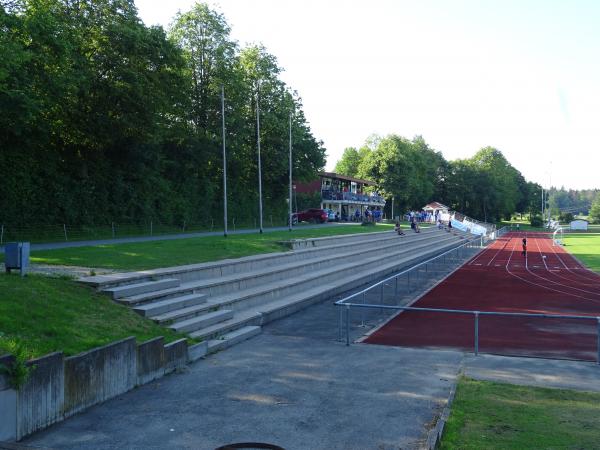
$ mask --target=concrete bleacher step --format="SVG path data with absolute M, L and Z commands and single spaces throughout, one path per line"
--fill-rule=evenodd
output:
M 233 318 L 234 311 L 224 309 L 211 312 L 206 314 L 181 321 L 175 322 L 168 327 L 177 332 L 189 333 L 189 332 L 215 324 Z
M 378 267 L 374 267 L 358 276 L 352 273 L 340 278 L 334 283 L 332 282 L 325 290 L 321 285 L 301 290 L 297 293 L 292 294 L 241 310 L 236 310 L 234 317 L 222 322 L 190 332 L 190 336 L 201 339 L 210 339 L 220 335 L 248 325 L 262 325 L 271 321 L 291 314 L 313 303 L 323 300 L 341 292 L 374 280 L 383 275 L 391 273 L 415 262 L 439 252 L 432 250 L 419 256 L 413 255 L 405 260 L 388 261 Z M 448 244 L 444 249 L 452 247 L 456 245 Z
M 453 238 L 445 234 L 439 234 L 423 238 L 418 238 L 412 241 L 403 240 L 397 236 L 392 236 L 392 246 L 387 240 L 367 248 L 364 252 L 359 252 L 351 248 L 346 248 L 344 253 L 330 254 L 326 253 L 314 258 L 291 262 L 287 264 L 281 264 L 276 267 L 266 267 L 251 271 L 234 274 L 213 279 L 200 280 L 186 285 L 213 297 L 218 297 L 232 292 L 236 293 L 261 285 L 320 270 L 329 267 L 340 267 L 339 261 L 350 262 L 367 257 L 378 255 L 382 258 L 389 253 L 396 253 L 403 250 L 410 251 L 414 248 L 422 248 Z
M 174 311 L 196 306 L 207 302 L 207 295 L 200 293 L 193 293 L 181 296 L 166 298 L 167 299 L 135 306 L 133 310 L 145 317 L 152 317 L 153 319 L 158 316 L 164 315 Z
M 329 244 L 325 246 L 312 247 L 299 250 L 256 255 L 207 263 L 202 263 L 136 272 L 101 275 L 80 278 L 79 282 L 92 286 L 99 290 L 104 290 L 134 283 L 139 283 L 168 278 L 176 278 L 183 282 L 224 276 L 270 266 L 274 267 L 291 261 L 314 258 L 314 255 L 326 253 L 332 254 L 344 249 L 354 248 L 363 250 L 379 241 L 393 239 L 396 234 L 392 231 L 367 233 L 343 236 L 343 240 L 338 242 L 336 239 L 328 238 Z M 419 234 L 408 233 L 404 240 L 413 240 L 426 234 L 438 231 L 432 229 L 428 229 Z
M 209 300 L 202 303 L 174 310 L 161 314 L 150 317 L 152 320 L 162 325 L 184 320 L 195 317 L 220 308 L 222 305 Z
M 225 349 L 243 341 L 251 338 L 261 333 L 261 326 L 246 326 L 225 334 L 217 339 L 209 340 L 208 343 L 208 349 L 207 353 L 214 353 Z
M 209 298 L 206 304 L 190 309 L 188 315 L 186 311 L 178 312 L 173 312 L 171 316 L 165 318 L 165 320 L 181 320 L 190 315 L 198 315 L 209 309 L 224 308 L 238 310 L 254 306 L 263 303 L 276 300 L 282 296 L 288 296 L 312 287 L 316 284 L 320 286 L 325 286 L 329 283 L 334 283 L 346 273 L 350 272 L 351 276 L 356 276 L 356 262 L 351 261 L 335 266 L 329 266 L 318 271 L 305 272 L 292 277 L 288 277 L 283 281 L 279 280 L 266 283 L 239 291 Z M 405 260 L 409 261 L 417 259 L 421 256 L 431 254 L 431 252 L 424 252 L 420 246 L 407 253 L 401 249 L 389 255 L 393 265 Z M 374 269 L 386 265 L 380 254 L 374 254 L 369 257 L 360 259 L 361 271 L 368 271 L 370 267 Z M 447 235 L 440 243 L 446 243 L 440 248 L 445 249 L 457 245 L 457 241 Z
M 170 298 L 193 294 L 194 292 L 193 288 L 181 283 L 179 286 L 172 288 L 158 290 L 116 299 L 117 302 L 128 306 L 132 306 L 165 300 Z
M 117 299 L 165 289 L 178 287 L 180 283 L 179 279 L 170 278 L 153 281 L 147 281 L 139 283 L 130 284 L 104 289 L 104 291 L 110 294 L 113 299 Z
M 279 280 L 318 270 L 323 267 L 332 267 L 338 260 L 350 261 L 360 256 L 353 250 L 345 252 L 318 258 L 307 259 L 281 265 L 276 268 L 272 267 L 267 267 L 257 270 L 230 275 L 212 279 L 184 283 L 175 288 L 141 294 L 135 296 L 120 298 L 118 302 L 129 305 L 139 305 L 149 302 L 156 302 L 187 293 L 202 293 L 208 295 L 212 298 L 221 296 L 231 292 L 237 295 L 241 291 L 249 289 L 255 286 L 267 284 L 275 280 Z M 368 249 L 368 255 L 378 254 L 382 257 L 389 252 L 397 251 L 402 247 L 408 251 L 413 247 L 425 242 L 429 245 L 448 239 L 448 234 L 438 234 L 434 236 L 419 236 L 412 240 L 405 240 L 393 235 L 385 240 L 373 243 Z M 182 304 L 182 312 L 176 311 L 174 307 L 166 311 L 155 310 L 145 314 L 160 323 L 167 323 L 199 315 L 209 308 L 198 307 L 190 308 Z M 146 308 L 138 308 L 140 313 Z M 391 241 L 394 245 L 389 245 Z

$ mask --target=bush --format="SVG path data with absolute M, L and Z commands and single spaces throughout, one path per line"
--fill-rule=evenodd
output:
M 562 211 L 559 215 L 558 220 L 562 223 L 567 223 L 571 222 L 574 218 L 574 216 L 572 213 L 568 212 L 564 213 Z
M 532 216 L 530 222 L 531 226 L 536 227 L 542 227 L 543 225 L 543 219 L 539 216 Z

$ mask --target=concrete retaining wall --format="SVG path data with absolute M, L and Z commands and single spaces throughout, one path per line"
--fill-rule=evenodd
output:
M 63 419 L 64 401 L 64 360 L 62 352 L 57 352 L 30 361 L 27 366 L 32 367 L 32 371 L 24 384 L 18 389 L 17 406 L 17 440 L 36 431 Z
M 11 387 L 7 376 L 0 374 L 0 441 L 14 441 L 17 435 L 16 431 L 17 427 L 17 392 Z M 14 359 L 11 355 L 0 356 L 0 365 L 7 367 L 13 363 Z
M 162 336 L 143 343 L 137 347 L 137 384 L 142 385 L 163 376 L 165 372 L 165 363 L 164 340 Z
M 70 416 L 91 406 L 128 391 L 135 386 L 137 378 L 137 368 L 135 338 L 131 337 L 126 339 L 67 358 L 64 362 L 65 369 L 64 380 L 65 416 Z
M 142 385 L 185 366 L 190 360 L 190 356 L 195 360 L 206 354 L 206 342 L 192 346 L 193 350 L 189 356 L 186 339 L 182 339 L 165 345 L 162 336 L 137 345 L 134 337 L 130 337 L 74 356 L 65 358 L 62 353 L 53 353 L 27 363 L 34 368 L 25 383 L 17 390 L 13 389 L 7 376 L 0 374 L 0 441 L 11 442 L 43 429 L 85 409 L 126 392 L 138 385 Z M 0 363 L 9 366 L 15 361 L 11 355 L 0 356 Z

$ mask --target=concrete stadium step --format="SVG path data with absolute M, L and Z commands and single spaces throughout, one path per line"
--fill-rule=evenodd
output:
M 140 305 L 143 304 L 161 301 L 171 298 L 193 294 L 194 292 L 193 288 L 180 284 L 178 287 L 148 292 L 141 294 L 116 299 L 117 302 L 130 306 Z
M 169 327 L 175 331 L 178 332 L 188 333 L 197 329 L 207 327 L 216 323 L 224 321 L 232 318 L 234 313 L 232 310 L 217 310 L 200 316 L 171 324 Z
M 388 249 L 386 253 L 378 252 L 359 259 L 345 260 L 345 262 L 334 265 L 329 264 L 319 270 L 301 272 L 293 271 L 286 277 L 278 277 L 274 280 L 244 289 L 238 289 L 232 292 L 219 295 L 211 296 L 205 304 L 179 311 L 174 311 L 158 318 L 152 318 L 165 322 L 177 320 L 183 320 L 188 317 L 196 316 L 212 308 L 220 308 L 225 307 L 235 309 L 241 308 L 238 304 L 251 302 L 256 303 L 271 299 L 292 287 L 304 283 L 310 286 L 316 282 L 322 282 L 324 275 L 333 278 L 337 278 L 347 271 L 355 273 L 358 265 L 362 271 L 367 265 L 379 264 L 383 256 L 399 257 L 403 258 L 416 254 L 421 254 L 425 249 L 433 247 L 429 242 L 408 249 L 404 248 Z M 456 238 L 450 235 L 441 235 L 442 239 L 436 242 L 440 245 L 459 242 Z M 202 289 L 197 283 L 192 283 L 193 289 Z M 305 287 L 297 287 L 294 289 L 302 289 Z M 285 282 L 280 281 L 285 278 Z
M 335 239 L 330 239 L 332 245 L 305 249 L 296 251 L 271 253 L 218 261 L 142 271 L 138 272 L 120 273 L 79 278 L 79 282 L 92 286 L 100 290 L 104 290 L 133 283 L 140 283 L 163 278 L 177 278 L 182 282 L 213 278 L 256 269 L 269 266 L 274 266 L 294 260 L 309 259 L 321 250 L 333 253 L 345 248 L 355 247 L 359 248 L 371 245 L 375 241 L 382 239 L 389 239 L 395 236 L 394 231 L 375 233 L 366 233 L 354 235 L 351 241 L 347 240 L 343 243 L 335 243 Z M 414 239 L 420 235 L 407 233 L 406 239 Z M 435 230 L 428 229 L 419 234 L 424 235 Z
M 248 325 L 263 325 L 271 321 L 291 314 L 312 304 L 353 288 L 375 280 L 381 277 L 395 272 L 441 253 L 447 249 L 433 250 L 401 260 L 391 261 L 367 271 L 362 272 L 358 277 L 356 273 L 344 276 L 331 283 L 325 289 L 321 286 L 314 286 L 295 293 L 286 295 L 282 298 L 276 299 L 236 311 L 234 317 L 228 320 L 191 332 L 189 336 L 202 339 L 211 339 L 220 335 Z M 453 244 L 447 244 L 448 248 L 454 248 Z
M 209 301 L 206 301 L 202 303 L 170 311 L 165 313 L 152 316 L 150 318 L 154 321 L 162 325 L 173 323 L 177 321 L 181 321 L 204 314 L 222 306 Z
M 223 307 L 236 310 L 236 314 L 242 310 L 256 307 L 260 305 L 295 295 L 299 292 L 303 292 L 315 288 L 315 283 L 319 283 L 316 289 L 325 290 L 322 286 L 336 285 L 339 280 L 348 276 L 348 280 L 359 279 L 359 274 L 367 274 L 366 276 L 374 279 L 373 274 L 379 274 L 381 268 L 404 266 L 421 261 L 433 255 L 457 246 L 459 242 L 448 239 L 446 245 L 433 249 L 426 250 L 420 249 L 410 253 L 398 253 L 398 258 L 385 263 L 377 255 L 367 260 L 361 260 L 359 273 L 354 265 L 349 264 L 326 270 L 289 279 L 284 282 L 280 281 L 250 289 L 234 295 L 227 295 L 209 299 L 206 306 Z M 363 283 L 371 281 L 367 278 Z M 192 333 L 194 337 L 198 336 Z
M 207 302 L 207 295 L 200 293 L 194 293 L 192 294 L 184 295 L 182 296 L 169 298 L 164 300 L 148 303 L 134 307 L 134 311 L 145 317 L 151 317 L 153 318 L 157 316 L 167 314 L 174 311 L 196 306 Z
M 393 230 L 387 230 L 389 231 L 366 233 L 362 233 L 314 238 L 293 239 L 289 241 L 293 250 L 305 249 L 323 247 L 330 247 L 336 245 L 347 245 L 355 243 L 359 243 L 367 239 L 376 239 L 389 236 L 390 234 L 397 235 Z M 433 227 L 429 227 L 422 230 L 420 234 L 425 234 L 434 231 Z M 407 225 L 403 226 L 403 230 L 411 230 Z
M 212 297 L 224 295 L 230 292 L 238 292 L 252 287 L 304 273 L 315 271 L 333 265 L 338 265 L 340 261 L 345 261 L 349 259 L 361 259 L 372 255 L 376 253 L 381 257 L 402 248 L 408 251 L 413 248 L 421 248 L 434 245 L 448 239 L 450 235 L 441 233 L 433 235 L 415 238 L 414 240 L 406 240 L 394 235 L 390 241 L 377 242 L 361 251 L 351 248 L 347 248 L 345 253 L 317 255 L 310 259 L 281 264 L 276 267 L 268 266 L 257 270 L 239 273 L 212 279 L 203 280 L 183 285 L 192 288 L 196 291 L 205 293 Z
M 114 300 L 124 297 L 150 292 L 179 286 L 181 280 L 174 278 L 168 278 L 155 281 L 148 281 L 139 283 L 131 284 L 104 289 L 104 291 L 110 294 Z
M 262 330 L 260 326 L 245 326 L 245 327 L 235 330 L 222 336 L 218 339 L 210 340 L 208 342 L 208 349 L 207 353 L 214 353 L 225 349 L 243 341 L 251 338 L 261 333 Z

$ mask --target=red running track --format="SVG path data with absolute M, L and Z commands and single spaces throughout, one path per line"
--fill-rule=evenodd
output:
M 466 310 L 600 316 L 600 276 L 584 267 L 560 246 L 553 246 L 551 235 L 543 233 L 522 233 L 507 233 L 477 255 L 411 306 Z M 479 316 L 479 348 L 481 352 L 511 355 L 587 360 L 597 360 L 597 321 L 591 320 L 525 318 Z M 398 346 L 459 349 L 474 351 L 474 315 L 404 311 L 366 339 L 365 343 Z M 527 236 L 528 246 L 527 256 L 521 255 L 521 239 Z

